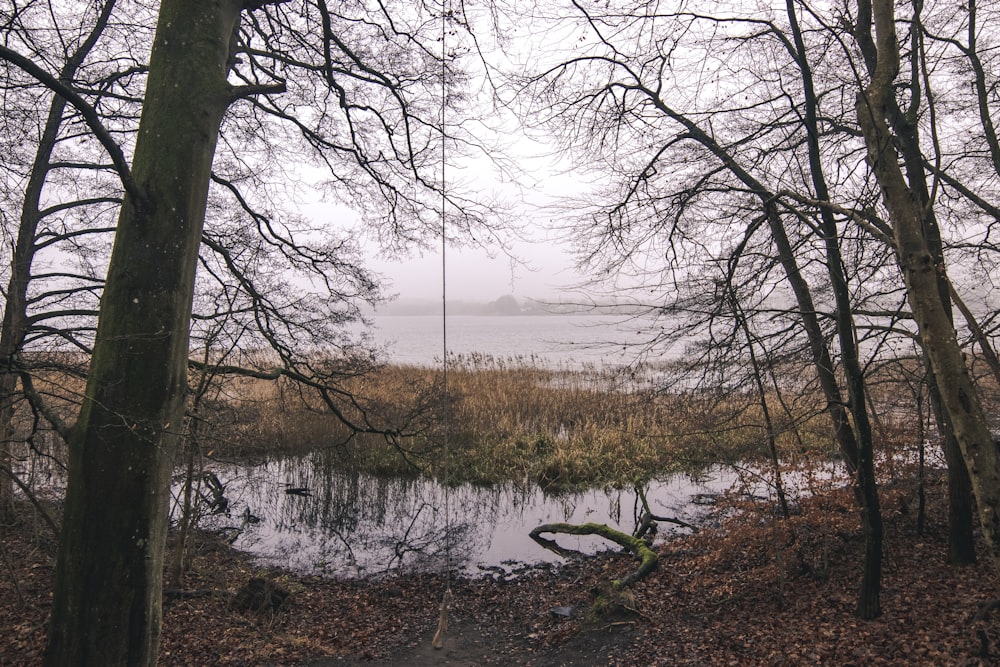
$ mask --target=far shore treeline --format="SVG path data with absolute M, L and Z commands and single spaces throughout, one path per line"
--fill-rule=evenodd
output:
M 550 300 L 527 297 L 520 298 L 509 294 L 490 301 L 447 300 L 447 314 L 459 316 L 506 316 L 589 315 L 627 315 L 644 313 L 645 309 L 634 304 L 582 299 L 577 301 L 556 297 Z M 407 298 L 379 305 L 374 312 L 382 316 L 413 316 L 442 315 L 443 309 L 441 300 Z

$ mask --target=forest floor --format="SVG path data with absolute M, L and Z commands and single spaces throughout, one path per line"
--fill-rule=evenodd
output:
M 692 536 L 673 539 L 660 547 L 660 567 L 649 577 L 635 584 L 621 606 L 598 619 L 591 618 L 592 591 L 636 566 L 631 556 L 611 554 L 528 571 L 515 579 L 452 580 L 454 603 L 443 650 L 430 647 L 445 584 L 437 575 L 403 575 L 368 581 L 322 579 L 263 569 L 218 541 L 202 537 L 184 589 L 207 594 L 193 597 L 169 596 L 165 601 L 160 664 L 184 666 L 231 665 L 407 665 L 533 665 L 541 667 L 571 665 L 1000 665 L 1000 611 L 983 621 L 974 618 L 981 606 L 1000 596 L 997 577 L 981 555 L 979 564 L 956 569 L 946 564 L 945 488 L 938 480 L 928 487 L 928 517 L 923 535 L 916 532 L 917 496 L 912 484 L 886 485 L 881 498 L 886 527 L 881 617 L 863 622 L 854 615 L 863 542 L 849 491 L 842 490 L 808 499 L 789 520 L 774 521 L 759 505 L 739 508 Z M 45 528 L 29 519 L 1 529 L 0 549 L 0 665 L 39 665 L 50 604 L 55 541 Z M 237 611 L 232 594 L 251 577 L 268 577 L 291 594 L 278 612 Z

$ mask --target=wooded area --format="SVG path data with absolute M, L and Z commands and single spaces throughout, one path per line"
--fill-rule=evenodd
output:
M 588 280 L 586 298 L 626 304 L 652 335 L 634 350 L 637 367 L 675 345 L 686 345 L 682 363 L 663 376 L 658 391 L 741 404 L 719 432 L 752 419 L 773 461 L 778 490 L 781 452 L 802 438 L 797 428 L 821 412 L 849 472 L 864 542 L 855 612 L 866 621 L 880 617 L 885 535 L 878 466 L 888 451 L 880 424 L 917 419 L 928 444 L 944 453 L 949 494 L 949 561 L 956 567 L 974 562 L 977 535 L 1000 577 L 1000 454 L 995 439 L 1000 368 L 996 351 L 1000 144 L 997 133 L 1000 9 L 991 4 L 846 0 L 832 4 L 713 2 L 694 12 L 685 3 L 500 0 L 466 3 L 347 0 L 94 0 L 85 6 L 56 0 L 0 1 L 4 162 L 0 168 L 4 265 L 8 267 L 0 343 L 0 518 L 11 522 L 23 497 L 59 527 L 59 551 L 46 662 L 51 665 L 155 664 L 158 658 L 171 473 L 183 461 L 192 480 L 208 409 L 220 401 L 219 378 L 275 381 L 339 422 L 347 439 L 372 435 L 408 457 L 412 442 L 436 441 L 447 401 L 430 390 L 390 419 L 348 386 L 378 368 L 382 359 L 353 324 L 386 296 L 365 262 L 366 252 L 413 252 L 438 239 L 501 248 L 526 214 L 443 169 L 486 159 L 508 179 L 524 178 L 517 146 L 506 143 L 512 122 L 591 188 L 563 196 L 528 218 L 556 218 L 548 233 L 571 245 Z M 60 522 L 35 497 L 27 471 L 49 435 L 66 445 L 67 485 Z M 308 220 L 295 206 L 310 196 L 357 214 L 358 226 Z M 877 407 L 876 392 L 902 395 L 897 407 Z M 880 384 L 895 373 L 905 377 L 890 391 Z

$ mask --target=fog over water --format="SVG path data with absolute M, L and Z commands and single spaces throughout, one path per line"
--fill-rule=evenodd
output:
M 374 333 L 377 343 L 386 346 L 389 360 L 394 363 L 422 365 L 436 365 L 442 360 L 444 327 L 446 326 L 449 355 L 481 354 L 500 359 L 519 358 L 545 366 L 575 368 L 587 365 L 616 367 L 633 361 L 640 345 L 648 339 L 650 333 L 641 331 L 636 321 L 620 316 L 573 316 L 569 315 L 487 316 L 461 315 L 448 316 L 445 324 L 440 315 L 407 315 L 403 316 L 376 316 Z

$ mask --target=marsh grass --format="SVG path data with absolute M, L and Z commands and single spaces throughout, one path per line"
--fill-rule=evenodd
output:
M 356 428 L 349 428 L 314 391 L 287 380 L 274 381 L 235 376 L 219 377 L 189 418 L 199 422 L 198 439 L 203 452 L 217 458 L 258 459 L 300 454 L 320 449 L 335 451 L 344 470 L 398 476 L 425 474 L 456 483 L 534 482 L 553 492 L 593 486 L 624 486 L 675 471 L 695 472 L 718 464 L 762 462 L 769 457 L 767 433 L 757 393 L 729 388 L 694 389 L 670 367 L 651 368 L 646 375 L 600 367 L 543 367 L 530 357 L 502 358 L 470 354 L 449 359 L 446 393 L 441 369 L 390 364 L 362 374 L 344 374 L 331 398 L 333 407 Z M 824 405 L 806 367 L 782 367 L 773 386 L 783 389 L 780 398 L 773 392 L 767 396 L 780 460 L 787 462 L 837 457 Z M 896 362 L 872 371 L 870 396 L 882 458 L 927 438 L 914 406 L 920 367 L 912 363 Z M 62 359 L 37 358 L 36 389 L 69 421 L 75 415 L 82 394 L 85 366 Z M 23 401 L 17 409 L 24 439 L 39 423 Z M 37 437 L 29 444 L 37 449 L 43 441 Z M 27 445 L 17 455 L 28 457 Z
M 767 454 L 766 435 L 759 407 L 747 396 L 736 393 L 663 391 L 638 378 L 595 367 L 579 369 L 537 367 L 531 359 L 472 355 L 449 361 L 446 395 L 441 370 L 409 366 L 386 366 L 373 373 L 346 380 L 342 388 L 355 398 L 337 406 L 348 419 L 371 430 L 391 431 L 391 435 L 355 432 L 343 425 L 317 398 L 289 384 L 240 379 L 227 389 L 206 418 L 213 422 L 217 449 L 244 455 L 275 455 L 331 446 L 341 453 L 344 468 L 391 475 L 429 474 L 453 483 L 490 484 L 507 481 L 532 481 L 553 492 L 597 485 L 622 486 L 677 470 L 698 470 L 721 462 L 762 460 Z M 831 442 L 824 416 L 813 406 L 799 407 L 800 414 L 784 418 L 776 438 L 783 457 L 790 458 L 828 450 Z

